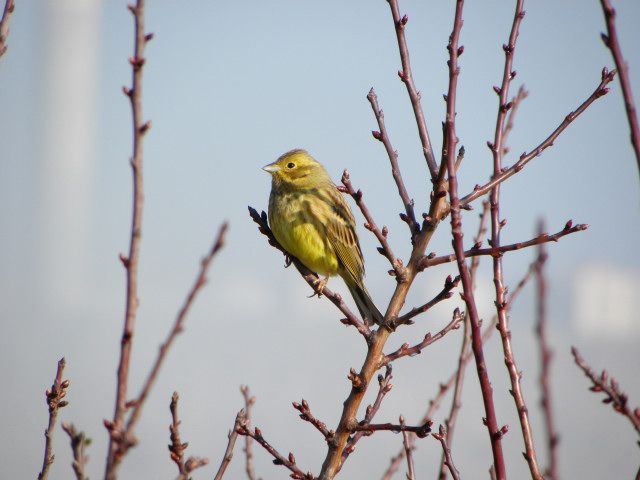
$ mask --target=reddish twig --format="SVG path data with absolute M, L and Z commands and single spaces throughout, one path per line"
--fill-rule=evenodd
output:
M 402 432 L 409 432 L 413 433 L 420 438 L 425 438 L 431 431 L 432 422 L 428 421 L 423 424 L 416 426 L 409 426 L 402 424 L 393 424 L 389 423 L 379 424 L 358 424 L 352 428 L 354 432 L 361 431 L 365 432 L 365 434 L 371 434 L 377 431 L 389 431 L 397 433 Z
M 498 255 L 493 257 L 493 274 L 495 290 L 495 302 L 498 318 L 498 329 L 501 337 L 505 363 L 510 378 L 511 390 L 518 414 L 525 450 L 523 454 L 528 464 L 532 480 L 543 480 L 537 460 L 528 412 L 520 382 L 521 374 L 518 370 L 512 344 L 511 333 L 509 329 L 506 306 L 506 288 L 504 283 L 502 257 Z M 509 39 L 507 44 L 503 45 L 505 57 L 502 81 L 501 86 L 494 89 L 499 98 L 494 137 L 493 143 L 487 143 L 493 155 L 493 179 L 497 178 L 502 173 L 502 159 L 504 151 L 504 135 L 507 113 L 513 105 L 508 102 L 510 84 L 516 73 L 513 69 L 513 58 L 520 25 L 525 15 L 524 6 L 524 0 L 517 0 Z M 491 190 L 490 198 L 491 216 L 491 246 L 495 248 L 500 247 L 500 233 L 506 222 L 500 220 L 500 185 L 498 182 Z
M 132 88 L 123 87 L 124 92 L 130 100 L 133 120 L 133 154 L 130 161 L 133 179 L 133 209 L 128 257 L 121 254 L 121 260 L 126 270 L 126 298 L 125 315 L 117 377 L 117 391 L 113 421 L 109 423 L 109 445 L 105 476 L 105 480 L 115 480 L 117 475 L 116 471 L 123 454 L 136 440 L 123 436 L 125 419 L 127 409 L 128 383 L 132 345 L 138 304 L 138 267 L 142 226 L 143 202 L 143 179 L 142 175 L 143 155 L 143 138 L 150 126 L 149 122 L 143 123 L 142 102 L 142 70 L 145 63 L 144 48 L 153 35 L 145 33 L 144 18 L 144 0 L 137 0 L 136 5 L 128 5 L 134 19 L 134 36 L 135 40 L 133 56 L 129 60 L 132 67 Z
M 9 32 L 9 20 L 15 8 L 14 1 L 12 0 L 6 0 L 0 21 L 0 56 L 1 58 L 7 49 L 6 40 L 8 36 Z
M 45 395 L 45 399 L 48 407 L 49 417 L 48 425 L 44 433 L 45 439 L 45 448 L 43 461 L 41 470 L 38 476 L 38 480 L 45 480 L 48 476 L 50 465 L 54 462 L 53 445 L 53 440 L 58 411 L 61 408 L 65 407 L 68 403 L 64 398 L 66 395 L 66 391 L 70 384 L 69 380 L 63 380 L 62 377 L 66 363 L 63 357 L 58 362 L 56 375 L 51 388 L 46 390 Z
M 248 207 L 249 213 L 254 222 L 258 225 L 260 233 L 266 236 L 270 245 L 281 251 L 286 257 L 290 259 L 300 274 L 312 289 L 316 290 L 317 281 L 319 277 L 305 266 L 296 258 L 290 256 L 276 240 L 268 224 L 267 215 L 264 211 L 260 214 L 252 207 Z M 321 293 L 331 301 L 342 313 L 346 317 L 340 321 L 346 325 L 354 326 L 369 344 L 371 340 L 371 331 L 368 325 L 362 321 L 351 311 L 343 300 L 341 295 L 330 290 L 325 285 Z
M 386 365 L 384 376 L 380 374 L 378 376 L 379 389 L 375 400 L 373 404 L 367 406 L 363 423 L 367 424 L 371 422 L 378 411 L 384 398 L 391 390 L 393 386 L 390 382 L 393 377 L 391 365 Z M 358 431 L 353 434 L 349 439 L 343 453 L 342 464 L 355 449 L 355 447 L 359 440 L 364 436 L 364 432 Z
M 432 180 L 435 181 L 438 176 L 438 170 L 429 136 L 425 118 L 420 101 L 421 96 L 414 83 L 410 62 L 409 53 L 404 31 L 406 25 L 408 21 L 407 15 L 401 17 L 397 0 L 388 0 L 390 7 L 396 34 L 402 66 L 402 70 L 398 72 L 399 77 L 406 87 L 412 106 L 424 155 Z
M 409 438 L 409 432 L 405 430 L 402 432 L 403 436 L 403 446 L 405 453 L 405 457 L 407 461 L 407 465 L 408 471 L 406 476 L 407 480 L 415 480 L 415 473 L 413 457 L 412 452 L 415 447 L 411 445 Z M 403 426 L 405 425 L 405 421 L 402 415 L 399 418 L 400 425 Z
M 458 58 L 464 50 L 458 44 L 459 37 L 462 26 L 462 16 L 463 0 L 457 0 L 454 24 L 447 48 L 449 55 L 448 65 L 449 73 L 449 85 L 446 100 L 447 105 L 446 124 L 446 161 L 449 184 L 449 197 L 451 212 L 451 228 L 454 249 L 463 287 L 462 297 L 466 304 L 471 326 L 472 344 L 486 414 L 485 421 L 488 431 L 492 449 L 494 464 L 500 480 L 504 480 L 506 476 L 504 459 L 501 442 L 501 430 L 498 426 L 493 399 L 493 392 L 484 357 L 480 326 L 480 320 L 477 310 L 470 273 L 465 259 L 460 208 L 461 202 L 458 196 L 458 188 L 455 164 L 457 139 L 455 127 L 457 80 L 459 75 Z
M 245 455 L 245 471 L 249 480 L 257 480 L 253 462 L 253 439 L 249 436 L 245 436 L 245 445 L 244 449 Z M 250 394 L 249 386 L 243 384 L 240 389 L 245 401 L 245 424 L 249 427 L 251 423 L 251 411 L 254 404 L 255 404 L 256 398 Z
M 241 409 L 236 416 L 233 428 L 228 434 L 228 443 L 219 468 L 213 480 L 222 480 L 227 468 L 232 460 L 234 447 L 238 436 L 241 425 L 246 425 L 246 417 L 245 410 Z
M 626 417 L 631 423 L 638 434 L 640 434 L 640 407 L 636 408 L 632 411 L 628 404 L 628 397 L 625 393 L 621 391 L 618 383 L 615 378 L 609 376 L 605 369 L 599 376 L 591 369 L 579 352 L 576 347 L 572 347 L 571 351 L 576 363 L 591 381 L 594 385 L 589 389 L 593 392 L 603 392 L 607 397 L 603 399 L 603 403 L 611 405 L 615 411 Z
M 401 260 L 395 256 L 388 242 L 387 238 L 388 230 L 384 225 L 381 231 L 373 219 L 367 207 L 362 200 L 362 190 L 355 191 L 351 183 L 348 171 L 344 170 L 341 181 L 344 186 L 344 190 L 352 197 L 360 209 L 366 221 L 364 225 L 366 229 L 370 230 L 377 238 L 381 245 L 378 249 L 379 253 L 386 257 L 389 261 L 393 269 L 393 273 L 398 281 L 402 281 L 404 277 L 404 267 Z
M 602 33 L 601 37 L 606 46 L 610 49 L 617 68 L 622 89 L 624 102 L 630 129 L 630 134 L 632 146 L 634 150 L 640 174 L 640 130 L 634 102 L 628 70 L 628 65 L 623 56 L 618 39 L 615 20 L 616 12 L 609 0 L 600 0 L 602 7 L 607 27 L 607 34 Z
M 314 476 L 310 472 L 305 473 L 297 466 L 295 456 L 291 453 L 286 457 L 281 454 L 271 445 L 264 438 L 260 429 L 257 427 L 253 430 L 249 429 L 243 419 L 241 419 L 240 424 L 236 427 L 236 431 L 241 435 L 249 436 L 262 446 L 268 453 L 274 457 L 273 463 L 277 465 L 283 465 L 292 472 L 291 477 L 292 478 L 300 480 L 314 480 Z
M 558 136 L 581 114 L 597 99 L 607 94 L 609 90 L 606 86 L 615 78 L 616 70 L 609 71 L 605 66 L 602 71 L 601 80 L 599 84 L 591 95 L 575 110 L 569 113 L 555 130 L 540 144 L 528 153 L 523 153 L 517 162 L 510 167 L 506 168 L 502 168 L 497 176 L 493 176 L 491 180 L 482 186 L 476 185 L 473 191 L 460 199 L 460 204 L 464 206 L 489 192 L 496 186 L 512 176 L 522 170 L 527 163 L 541 154 L 544 150 L 553 145 Z
M 589 226 L 586 224 L 579 224 L 573 225 L 573 221 L 569 220 L 561 230 L 553 234 L 542 233 L 529 240 L 506 245 L 495 245 L 489 248 L 479 248 L 480 244 L 476 243 L 472 248 L 464 252 L 465 257 L 491 256 L 495 258 L 501 257 L 504 253 L 550 242 L 556 242 L 561 238 L 570 234 L 586 230 Z M 438 265 L 455 261 L 456 257 L 454 254 L 440 256 L 430 255 L 423 258 L 420 263 L 420 268 L 424 269 Z
M 400 325 L 404 324 L 409 325 L 414 323 L 412 319 L 413 318 L 418 315 L 425 312 L 442 301 L 450 298 L 453 294 L 452 290 L 458 285 L 460 278 L 458 275 L 453 279 L 449 274 L 445 280 L 443 288 L 433 299 L 421 306 L 412 308 L 410 311 L 399 317 L 397 319 L 393 324 L 392 328 L 396 328 Z
M 70 438 L 70 441 L 73 457 L 72 467 L 76 478 L 76 480 L 88 480 L 85 472 L 85 468 L 89 458 L 85 453 L 85 448 L 91 443 L 90 439 L 86 438 L 85 433 L 81 431 L 79 432 L 75 429 L 74 425 L 64 422 L 62 424 L 62 429 L 67 433 Z
M 384 356 L 382 363 L 384 365 L 406 356 L 414 356 L 421 353 L 423 349 L 445 336 L 450 331 L 459 328 L 460 322 L 464 317 L 457 307 L 452 315 L 452 319 L 444 328 L 434 335 L 429 332 L 426 334 L 422 342 L 410 347 L 408 343 L 404 343 L 400 348 L 393 352 Z
M 523 100 L 527 98 L 529 93 L 522 84 L 522 86 L 520 86 L 516 95 L 512 99 L 509 103 L 511 104 L 511 108 L 509 109 L 508 114 L 506 119 L 506 123 L 503 130 L 503 150 L 502 148 L 503 155 L 506 155 L 510 150 L 506 143 L 507 139 L 509 135 L 513 129 L 514 125 L 514 119 L 520 105 Z
M 455 383 L 454 392 L 448 417 L 445 420 L 447 435 L 447 442 L 451 445 L 458 413 L 462 405 L 461 399 L 467 362 L 464 357 L 470 356 L 470 351 L 471 340 L 469 315 L 465 313 L 463 339 L 458 358 L 458 367 L 455 376 Z M 483 201 L 483 209 L 480 215 L 478 231 L 474 239 L 474 245 L 480 245 L 486 235 L 489 205 L 487 201 Z M 476 283 L 476 275 L 479 264 L 480 257 L 472 257 L 470 268 L 470 275 L 472 284 L 475 289 Z M 447 475 L 446 454 L 447 453 L 444 449 L 441 457 L 439 479 L 445 480 Z
M 442 447 L 444 459 L 444 464 L 448 468 L 451 475 L 454 480 L 460 480 L 459 473 L 452 460 L 451 451 L 450 447 L 447 442 L 447 432 L 442 424 L 441 426 L 440 424 L 438 433 L 432 433 L 432 436 L 440 442 Z
M 548 344 L 546 332 L 546 316 L 547 284 L 544 272 L 544 268 L 547 257 L 545 246 L 541 244 L 538 249 L 535 272 L 537 281 L 537 314 L 536 331 L 540 351 L 541 369 L 539 380 L 541 393 L 540 403 L 542 407 L 544 418 L 549 460 L 548 466 L 545 471 L 545 478 L 552 480 L 558 480 L 558 468 L 557 449 L 559 438 L 555 426 L 551 397 L 551 384 L 550 386 L 552 352 Z M 545 224 L 540 220 L 538 231 L 542 233 Z
M 416 219 L 414 209 L 414 201 L 410 197 L 407 191 L 399 168 L 397 151 L 393 149 L 385 126 L 383 110 L 379 107 L 377 95 L 372 87 L 367 96 L 367 98 L 370 103 L 377 121 L 379 130 L 372 132 L 373 137 L 383 143 L 391 164 L 392 175 L 396 184 L 400 196 L 405 208 L 405 215 L 400 217 L 409 225 L 412 236 L 419 231 L 420 227 Z
M 333 432 L 328 430 L 326 424 L 315 417 L 311 412 L 308 402 L 303 398 L 300 403 L 296 402 L 292 402 L 293 407 L 300 412 L 300 418 L 303 420 L 308 422 L 312 425 L 324 436 L 325 440 L 329 441 L 333 436 Z
M 170 431 L 170 438 L 171 442 L 168 446 L 171 459 L 175 462 L 178 467 L 179 473 L 177 480 L 189 480 L 189 476 L 192 471 L 208 464 L 208 458 L 190 457 L 185 461 L 184 456 L 184 452 L 188 446 L 187 442 L 182 443 L 179 431 L 179 426 L 181 422 L 178 415 L 178 403 L 179 397 L 177 392 L 173 392 L 172 399 L 170 405 L 170 409 L 172 417 L 172 422 L 169 427 Z

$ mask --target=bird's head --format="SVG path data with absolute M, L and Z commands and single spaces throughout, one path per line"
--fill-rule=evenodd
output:
M 263 169 L 272 175 L 273 182 L 274 186 L 301 189 L 313 188 L 331 181 L 327 172 L 323 166 L 318 162 L 307 152 L 301 149 L 294 149 L 282 155 L 274 162 L 263 167 Z

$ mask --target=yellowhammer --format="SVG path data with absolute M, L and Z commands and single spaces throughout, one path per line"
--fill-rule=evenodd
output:
M 363 282 L 364 270 L 364 261 L 355 227 L 355 220 L 350 208 L 322 165 L 304 150 L 296 149 L 284 154 L 263 169 L 272 175 L 272 187 L 269 201 L 268 216 L 269 223 L 275 237 L 282 247 L 311 270 L 327 278 L 318 282 L 318 291 L 321 292 L 329 277 L 338 274 L 345 282 L 362 316 L 376 323 L 382 323 L 383 316 L 372 301 Z

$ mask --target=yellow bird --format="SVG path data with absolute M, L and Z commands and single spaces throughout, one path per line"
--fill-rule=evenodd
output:
M 284 249 L 311 270 L 326 278 L 318 281 L 317 288 L 320 293 L 330 277 L 337 274 L 344 280 L 362 316 L 378 324 L 382 323 L 383 316 L 373 302 L 364 284 L 364 260 L 355 227 L 355 220 L 350 208 L 322 165 L 303 149 L 296 149 L 283 154 L 274 162 L 262 168 L 272 175 L 272 187 L 269 200 L 268 217 L 270 227 L 276 239 Z

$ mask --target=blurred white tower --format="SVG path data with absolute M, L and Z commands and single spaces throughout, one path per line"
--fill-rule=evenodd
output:
M 42 219 L 40 245 L 43 262 L 41 284 L 45 286 L 44 303 L 55 307 L 76 305 L 83 300 L 78 295 L 81 285 L 86 284 L 87 261 L 90 254 L 88 242 L 90 237 L 91 187 L 95 150 L 96 97 L 98 74 L 100 0 L 56 0 L 46 2 L 43 66 L 44 108 L 42 119 L 45 126 L 41 160 L 42 170 L 39 174 L 43 192 L 40 213 Z

